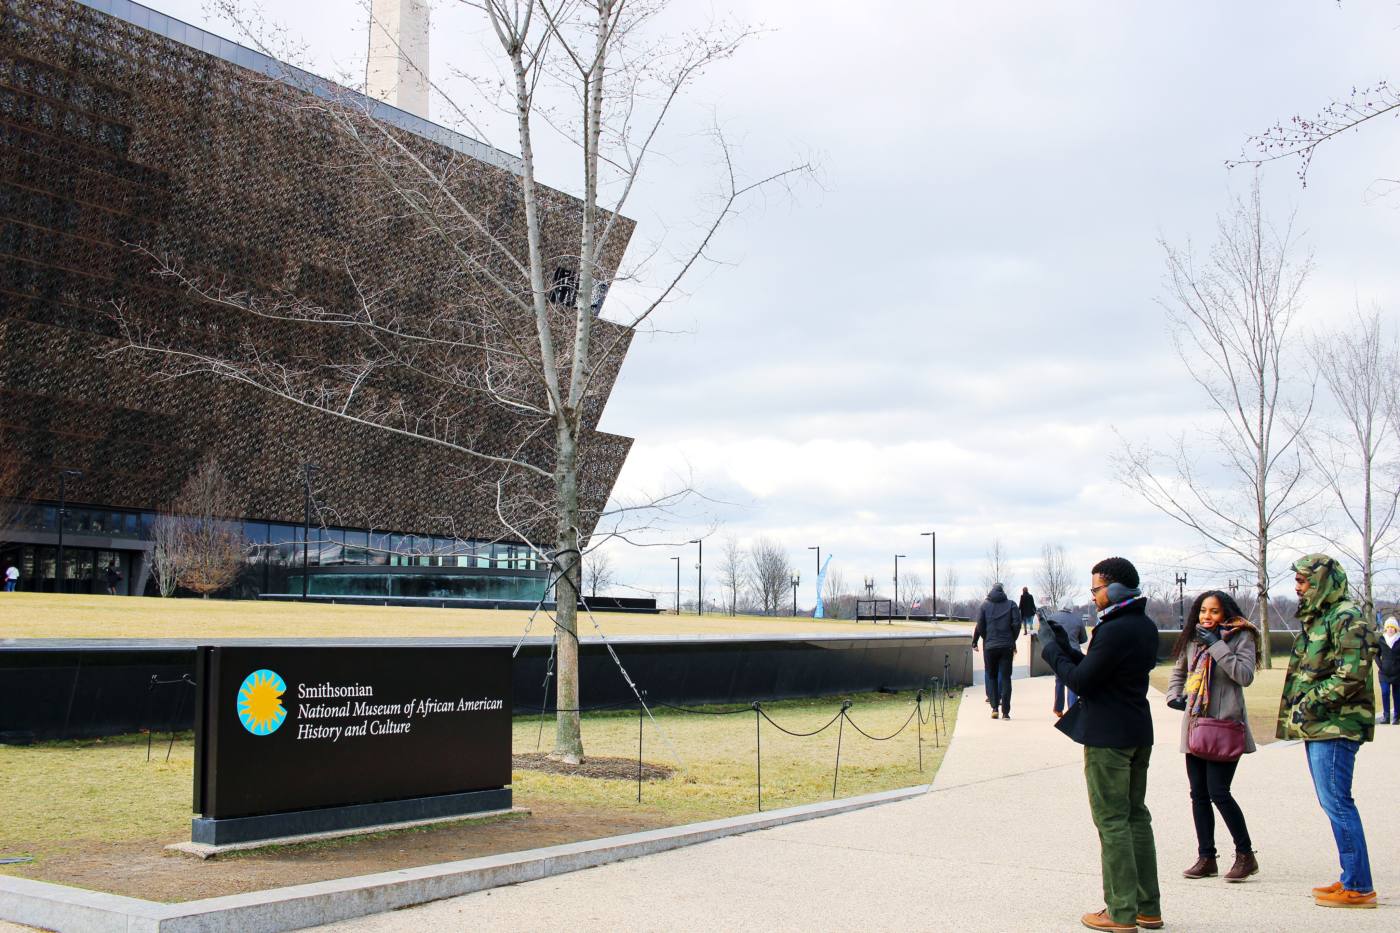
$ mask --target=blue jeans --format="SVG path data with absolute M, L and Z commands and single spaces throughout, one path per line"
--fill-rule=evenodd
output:
M 1379 677 L 1379 687 L 1383 702 L 1383 713 L 1381 722 L 1400 722 L 1400 678 L 1389 680 Z
M 5 580 L 5 592 L 14 592 L 16 588 L 16 580 Z
M 1340 881 L 1345 889 L 1365 893 L 1374 890 L 1363 826 L 1351 792 L 1356 755 L 1361 743 L 1346 739 L 1305 741 L 1306 754 L 1318 801 L 1330 821 L 1337 847 L 1342 871 Z
M 984 649 L 984 673 L 988 702 L 994 710 L 999 708 L 1002 713 L 1009 713 L 1012 685 L 1013 647 Z
M 1059 712 L 1066 712 L 1077 701 L 1077 697 L 1073 690 L 1068 688 L 1066 684 L 1056 675 L 1054 694 L 1054 711 Z

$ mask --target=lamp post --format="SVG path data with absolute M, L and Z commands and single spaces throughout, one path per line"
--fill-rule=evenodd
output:
M 696 539 L 688 542 L 697 544 L 699 549 L 696 567 L 697 573 L 697 615 L 703 615 L 703 539 Z
M 793 593 L 793 608 L 792 615 L 794 618 L 797 614 L 797 589 L 800 583 L 800 572 L 794 571 L 791 577 L 791 582 Z
M 317 469 L 316 465 L 309 463 L 303 463 L 304 495 L 304 515 L 302 597 L 304 601 L 308 599 L 309 591 L 309 537 L 311 518 L 312 492 L 312 479 Z
M 681 570 L 680 563 L 681 558 L 678 556 L 673 556 L 671 559 L 676 562 L 676 576 L 675 599 L 675 614 L 679 616 L 680 608 L 680 574 Z
M 66 483 L 69 478 L 77 479 L 83 475 L 81 471 L 69 469 L 60 471 L 59 475 L 60 487 L 60 498 L 58 513 L 58 532 L 56 574 L 56 587 L 55 592 L 63 592 L 65 576 L 64 532 L 66 521 Z
M 931 531 L 921 533 L 921 536 L 929 536 L 931 539 L 931 592 L 932 606 L 931 621 L 936 624 L 937 622 L 937 603 L 936 552 L 936 532 Z
M 867 601 L 872 600 L 873 598 L 873 590 L 875 583 L 874 578 L 868 576 L 864 578 L 864 584 L 867 594 Z
M 902 558 L 908 557 L 897 553 L 894 557 L 894 600 L 892 608 L 892 614 L 898 613 L 899 593 L 898 568 L 898 561 Z
M 1227 586 L 1233 599 L 1236 598 L 1238 589 L 1238 581 L 1233 579 L 1228 582 Z
M 1179 588 L 1179 621 L 1184 630 L 1184 586 L 1187 581 L 1187 577 L 1185 573 L 1175 575 L 1175 581 Z

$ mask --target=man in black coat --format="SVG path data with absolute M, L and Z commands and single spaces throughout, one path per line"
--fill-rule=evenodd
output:
M 1012 663 L 1016 647 L 1016 641 L 1021 629 L 1021 621 L 1017 605 L 1009 600 L 1001 583 L 994 583 L 979 611 L 971 647 L 975 651 L 980 640 L 984 642 L 984 678 L 988 702 L 992 708 L 992 718 L 1009 719 L 1011 693 Z
M 1136 569 L 1128 560 L 1115 556 L 1093 566 L 1091 593 L 1100 615 L 1088 653 L 1081 654 L 1063 628 L 1050 619 L 1042 620 L 1042 657 L 1079 699 L 1055 726 L 1084 747 L 1085 775 L 1092 815 L 1100 837 L 1105 910 L 1083 916 L 1082 923 L 1092 929 L 1118 931 L 1161 928 L 1162 924 L 1154 837 L 1145 798 L 1154 731 L 1147 696 L 1149 676 L 1157 661 L 1158 639 L 1157 627 L 1147 615 Z
M 1029 635 L 1035 618 L 1036 610 L 1036 602 L 1027 587 L 1023 587 L 1022 593 L 1019 598 L 1019 611 L 1022 622 L 1024 634 Z

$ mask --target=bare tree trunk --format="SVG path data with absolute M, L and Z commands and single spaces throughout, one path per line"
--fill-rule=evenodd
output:
M 579 652 L 577 612 L 580 562 L 579 513 L 576 458 L 577 448 L 573 433 L 565 422 L 557 430 L 557 462 L 555 479 L 560 505 L 556 555 L 559 579 L 556 589 L 556 616 L 560 630 L 557 693 L 556 740 L 551 757 L 573 764 L 580 762 L 583 754 L 578 673 Z

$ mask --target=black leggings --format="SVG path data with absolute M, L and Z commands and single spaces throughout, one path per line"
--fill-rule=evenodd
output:
M 1243 813 L 1231 794 L 1231 784 L 1238 762 L 1212 762 L 1187 753 L 1185 757 L 1192 805 L 1192 811 L 1198 842 L 1198 854 L 1202 857 L 1217 858 L 1213 806 L 1220 811 L 1221 816 L 1232 836 L 1237 853 L 1253 851 Z

